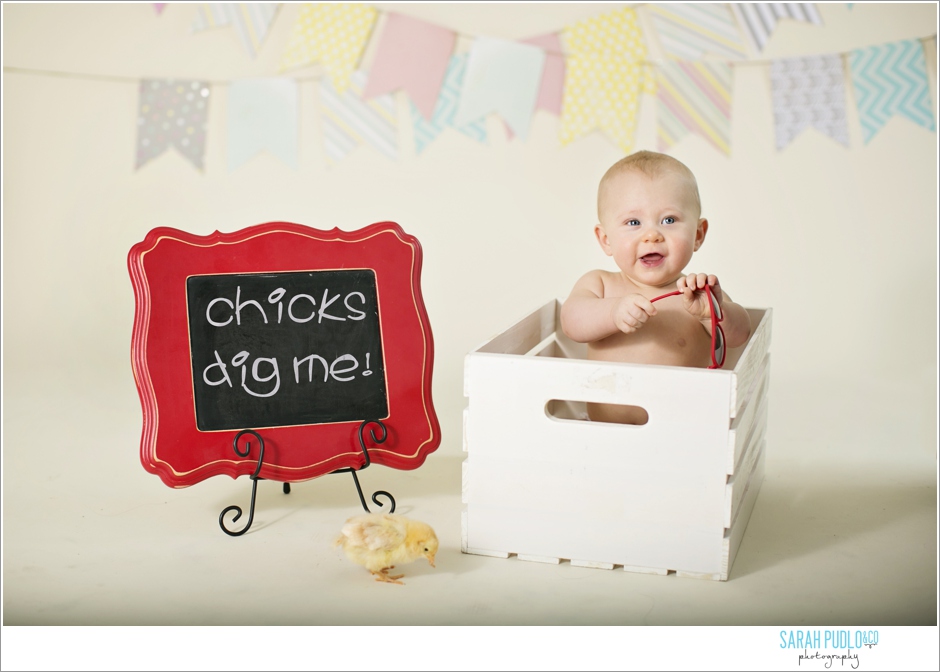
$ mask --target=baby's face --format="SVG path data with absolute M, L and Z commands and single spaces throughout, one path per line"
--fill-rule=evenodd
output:
M 700 218 L 700 209 L 688 178 L 676 171 L 666 171 L 652 178 L 637 170 L 627 170 L 612 177 L 602 189 L 599 211 L 600 224 L 594 230 L 605 254 L 613 257 L 621 271 L 638 285 L 650 287 L 664 287 L 676 281 L 704 239 L 708 222 Z

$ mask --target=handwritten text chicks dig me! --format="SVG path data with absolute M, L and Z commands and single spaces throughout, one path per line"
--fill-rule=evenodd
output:
M 298 293 L 286 300 L 287 290 L 278 287 L 266 297 L 267 309 L 258 300 L 241 298 L 241 286 L 237 286 L 234 300 L 222 296 L 212 299 L 207 306 L 204 318 L 215 328 L 233 328 L 242 326 L 243 313 L 261 317 L 264 324 L 270 324 L 268 310 L 271 310 L 271 320 L 279 324 L 286 320 L 298 324 L 306 324 L 316 320 L 316 324 L 321 325 L 348 321 L 363 321 L 366 317 L 366 299 L 363 293 L 356 291 L 332 294 L 328 288 L 324 290 L 319 302 L 310 294 Z M 281 369 L 276 357 L 256 357 L 248 364 L 252 356 L 248 350 L 240 350 L 230 361 L 231 366 L 240 371 L 240 387 L 253 397 L 272 397 L 281 388 Z M 294 356 L 292 362 L 293 381 L 300 385 L 303 372 L 307 382 L 313 382 L 314 372 L 322 369 L 323 381 L 327 383 L 331 379 L 341 383 L 352 381 L 360 365 L 359 359 L 350 353 L 341 354 L 330 361 L 315 352 L 302 357 Z M 210 386 L 228 385 L 234 387 L 227 365 L 217 350 L 213 350 L 215 361 L 204 368 L 202 375 L 203 381 Z M 362 376 L 372 375 L 370 368 L 370 353 L 366 352 Z

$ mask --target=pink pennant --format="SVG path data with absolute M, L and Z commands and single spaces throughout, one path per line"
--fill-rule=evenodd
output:
M 441 27 L 400 14 L 389 13 L 377 47 L 374 61 L 362 96 L 367 100 L 400 88 L 405 90 L 426 120 L 431 119 L 456 40 L 456 33 Z
M 152 3 L 153 6 L 157 14 L 161 14 L 167 3 Z
M 563 89 L 565 74 L 565 63 L 562 45 L 559 34 L 554 33 L 523 40 L 524 43 L 542 48 L 546 54 L 538 97 L 536 101 L 536 109 L 543 109 L 560 117 L 562 108 Z

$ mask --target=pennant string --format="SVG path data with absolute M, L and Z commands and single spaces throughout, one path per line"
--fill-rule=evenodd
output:
M 138 77 L 33 68 L 3 65 L 3 71 L 9 73 L 56 77 L 137 84 L 140 80 L 147 77 Z M 716 63 L 727 63 L 733 67 L 770 66 L 776 59 L 764 59 L 739 60 L 738 61 L 722 59 L 699 59 L 705 62 Z M 610 58 L 616 58 L 654 67 L 668 64 L 670 60 L 658 60 L 646 59 L 632 60 L 625 56 L 614 54 L 604 54 Z M 310 75 L 298 77 L 291 77 L 294 81 L 301 82 L 321 81 L 327 75 Z M 231 83 L 235 79 L 200 79 L 216 86 L 225 86 Z M 552 49 L 542 49 L 548 55 L 560 55 L 564 57 L 570 57 L 578 52 L 557 51 Z M 917 39 L 926 46 L 937 39 L 937 33 L 930 35 L 913 39 Z M 827 53 L 847 57 L 851 52 L 829 52 Z M 160 79 L 182 79 L 175 76 L 161 76 Z M 802 56 L 811 56 L 814 54 L 807 54 Z

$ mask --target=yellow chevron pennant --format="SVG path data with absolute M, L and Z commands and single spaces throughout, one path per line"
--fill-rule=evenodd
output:
M 559 138 L 562 147 L 595 129 L 601 130 L 625 152 L 630 153 L 633 144 L 640 91 L 655 93 L 655 81 L 647 61 L 647 48 L 642 37 L 635 10 L 629 7 L 578 22 L 567 28 L 562 35 L 567 57 L 565 82 Z
M 302 6 L 280 65 L 281 70 L 316 63 L 323 64 L 337 92 L 342 93 L 349 87 L 351 75 L 355 70 L 376 21 L 378 12 L 374 8 L 359 4 L 341 3 L 315 3 Z

